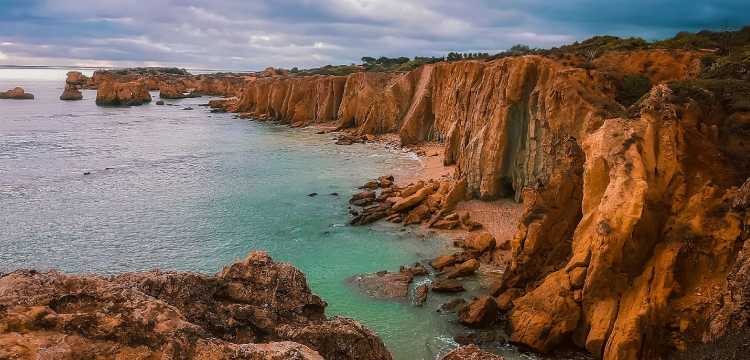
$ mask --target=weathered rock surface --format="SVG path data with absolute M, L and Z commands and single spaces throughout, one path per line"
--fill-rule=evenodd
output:
M 34 271 L 22 270 L 0 276 L 0 358 L 25 359 L 46 358 L 51 354 L 60 359 L 101 358 L 263 359 L 391 359 L 383 344 L 373 333 L 352 320 L 341 318 L 327 319 L 324 314 L 326 303 L 310 292 L 303 274 L 289 264 L 275 263 L 265 253 L 251 253 L 245 260 L 227 267 L 215 276 L 192 273 L 167 273 L 161 272 L 131 273 L 110 277 L 65 275 L 55 272 L 42 273 Z
M 114 81 L 106 81 L 98 84 L 97 91 L 96 104 L 102 106 L 132 106 L 139 105 L 151 102 L 151 97 L 145 82 L 141 81 L 122 82 Z
M 34 99 L 34 95 L 30 93 L 26 93 L 24 89 L 20 87 L 17 87 L 4 92 L 0 92 L 0 99 L 24 100 L 30 100 Z
M 505 359 L 501 356 L 489 353 L 484 351 L 480 349 L 475 345 L 466 345 L 455 349 L 448 353 L 442 360 L 502 360 Z

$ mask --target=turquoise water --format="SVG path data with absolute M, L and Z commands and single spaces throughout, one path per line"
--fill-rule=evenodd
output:
M 21 85 L 38 97 L 33 101 L 0 100 L 0 230 L 0 272 L 20 268 L 55 269 L 76 273 L 110 273 L 155 269 L 213 273 L 253 250 L 267 250 L 276 260 L 290 262 L 305 272 L 312 289 L 329 303 L 328 314 L 349 316 L 363 322 L 382 337 L 396 359 L 431 359 L 455 344 L 449 339 L 457 329 L 452 315 L 439 315 L 435 309 L 448 298 L 433 295 L 422 309 L 405 302 L 371 300 L 347 284 L 346 279 L 358 273 L 388 270 L 437 255 L 448 241 L 433 234 L 416 234 L 396 226 L 348 227 L 347 198 L 365 180 L 390 172 L 408 173 L 418 171 L 420 165 L 413 155 L 375 145 L 335 146 L 328 135 L 315 134 L 313 129 L 291 129 L 283 126 L 233 119 L 231 114 L 213 114 L 198 104 L 208 102 L 206 98 L 171 101 L 179 106 L 157 106 L 153 104 L 129 108 L 102 108 L 94 105 L 95 91 L 84 91 L 84 102 L 61 102 L 62 82 L 0 79 L 0 89 Z

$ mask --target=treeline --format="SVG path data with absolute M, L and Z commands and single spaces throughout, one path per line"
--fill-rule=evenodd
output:
M 597 36 L 570 44 L 547 49 L 533 48 L 523 44 L 517 44 L 504 51 L 494 54 L 483 52 L 449 52 L 445 57 L 373 57 L 367 56 L 361 58 L 361 64 L 339 65 L 327 65 L 319 68 L 303 70 L 292 69 L 292 73 L 304 75 L 318 74 L 325 75 L 346 75 L 360 71 L 388 72 L 397 71 L 410 71 L 423 65 L 446 61 L 448 62 L 466 60 L 492 61 L 501 58 L 528 55 L 537 55 L 555 58 L 567 58 L 566 65 L 590 68 L 594 59 L 609 51 L 627 51 L 658 48 L 675 49 L 714 49 L 715 53 L 704 58 L 704 65 L 723 78 L 733 74 L 744 77 L 750 72 L 750 26 L 734 30 L 712 31 L 705 30 L 696 33 L 682 32 L 671 38 L 652 42 L 636 37 L 622 38 L 614 36 Z

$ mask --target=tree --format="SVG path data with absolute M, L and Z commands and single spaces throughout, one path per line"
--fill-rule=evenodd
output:
M 528 45 L 522 44 L 517 44 L 515 45 L 514 45 L 508 50 L 512 53 L 520 54 L 522 53 L 526 53 L 530 52 L 530 48 Z

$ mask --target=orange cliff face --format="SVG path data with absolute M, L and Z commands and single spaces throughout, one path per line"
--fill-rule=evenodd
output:
M 545 352 L 563 344 L 574 344 L 606 359 L 633 359 L 653 357 L 731 332 L 747 305 L 747 295 L 738 301 L 726 290 L 747 287 L 747 264 L 734 262 L 747 238 L 747 206 L 734 206 L 750 187 L 737 188 L 750 176 L 747 154 L 750 138 L 743 126 L 750 118 L 747 109 L 729 109 L 717 93 L 683 98 L 662 82 L 690 78 L 700 72 L 700 52 L 648 50 L 608 53 L 593 62 L 593 68 L 570 67 L 556 60 L 539 56 L 510 57 L 489 62 L 467 61 L 426 65 L 408 73 L 358 73 L 343 77 L 260 77 L 246 82 L 241 96 L 229 109 L 298 126 L 327 121 L 360 134 L 398 133 L 403 145 L 437 140 L 445 145 L 445 163 L 456 164 L 456 177 L 465 180 L 468 196 L 483 199 L 513 197 L 524 202 L 525 212 L 512 243 L 512 256 L 496 296 L 506 307 L 514 341 Z M 628 109 L 616 101 L 619 82 L 626 75 L 641 75 L 656 85 L 643 99 Z M 719 299 L 734 299 L 719 307 Z

